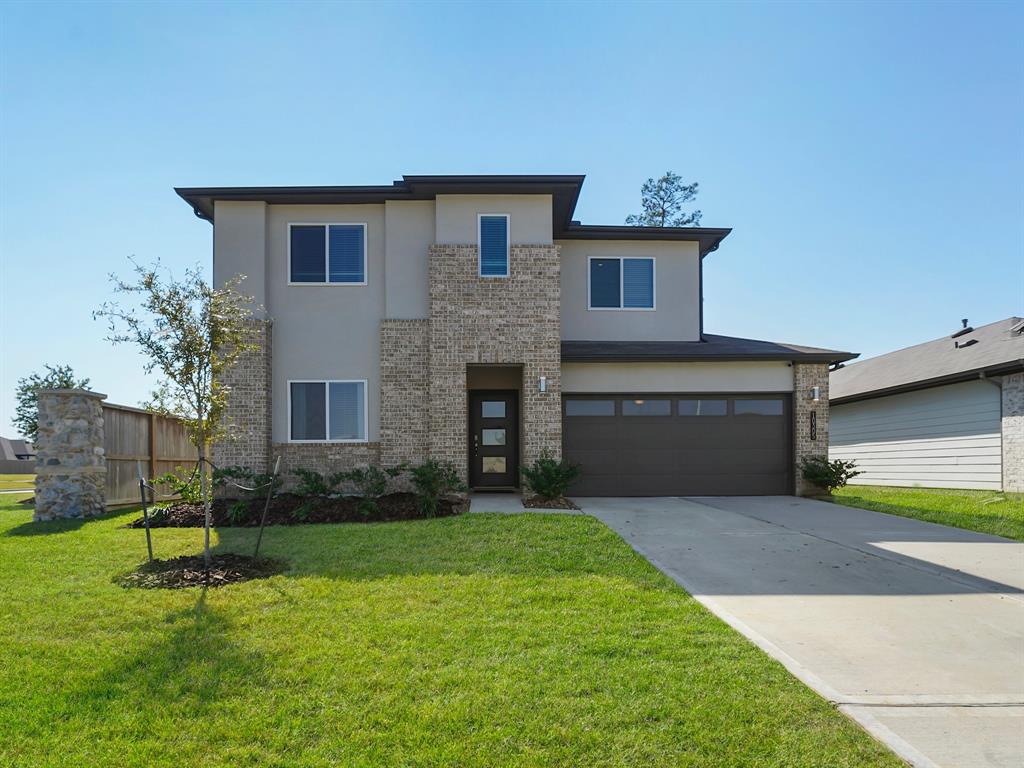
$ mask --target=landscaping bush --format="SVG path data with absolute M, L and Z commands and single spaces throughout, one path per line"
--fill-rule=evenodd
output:
M 280 476 L 275 477 L 270 473 L 258 473 L 249 468 L 240 466 L 229 466 L 215 469 L 213 473 L 213 487 L 240 491 L 241 498 L 265 498 L 267 490 L 266 486 L 273 480 L 273 486 L 272 493 L 277 493 L 283 482 Z M 257 490 L 250 491 L 244 490 L 244 488 L 252 488 Z
M 333 479 L 336 483 L 347 483 L 354 488 L 359 497 L 358 506 L 359 512 L 368 517 L 379 513 L 378 499 L 387 492 L 390 481 L 402 474 L 408 468 L 404 463 L 395 467 L 383 469 L 375 465 L 371 465 L 335 475 Z
M 563 498 L 569 486 L 580 475 L 580 467 L 564 459 L 556 460 L 545 452 L 531 465 L 523 466 L 521 470 L 524 477 L 524 483 L 531 492 L 545 500 L 551 500 Z
M 850 479 L 863 473 L 855 469 L 856 465 L 855 461 L 844 461 L 839 459 L 831 461 L 825 456 L 814 456 L 804 457 L 801 463 L 801 471 L 804 479 L 830 493 L 835 489 L 844 487 Z
M 168 495 L 178 495 L 185 503 L 202 503 L 202 499 L 199 472 L 186 470 L 183 466 L 177 466 L 174 472 L 169 472 L 154 479 L 152 484 L 168 490 Z
M 436 516 L 441 498 L 452 493 L 464 492 L 466 488 L 459 478 L 458 473 L 454 466 L 448 462 L 441 462 L 431 459 L 421 464 L 413 467 L 409 470 L 416 490 L 417 501 L 421 512 L 427 517 L 432 517 Z
M 340 478 L 338 474 L 327 477 L 317 472 L 300 468 L 294 471 L 294 475 L 299 478 L 294 491 L 296 495 L 326 497 L 333 494 Z

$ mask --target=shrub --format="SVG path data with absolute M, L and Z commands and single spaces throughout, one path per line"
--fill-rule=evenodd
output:
M 558 461 L 545 452 L 531 465 L 522 467 L 522 472 L 526 486 L 535 494 L 544 499 L 556 499 L 564 496 L 569 486 L 580 475 L 580 467 L 563 459 Z
M 174 472 L 170 472 L 153 479 L 153 485 L 168 489 L 170 494 L 177 495 L 185 502 L 191 504 L 199 504 L 203 502 L 200 483 L 199 472 L 190 471 L 181 466 L 177 466 Z
M 236 488 L 243 494 L 243 498 L 250 498 L 265 497 L 267 484 L 273 480 L 272 494 L 277 492 L 283 482 L 281 476 L 275 477 L 270 473 L 256 473 L 250 468 L 239 466 L 230 466 L 215 469 L 213 473 L 213 486 L 220 488 Z M 245 490 L 239 486 L 257 489 L 252 491 Z
M 237 500 L 228 507 L 227 514 L 228 518 L 232 525 L 238 525 L 247 521 L 250 514 L 250 503 L 246 500 Z
M 434 517 L 438 510 L 441 497 L 450 493 L 461 492 L 465 490 L 465 486 L 460 480 L 456 469 L 450 462 L 441 462 L 431 459 L 422 464 L 415 466 L 410 469 L 413 484 L 416 490 L 417 499 L 420 511 L 427 517 Z
M 804 457 L 801 463 L 801 471 L 804 479 L 830 492 L 834 489 L 844 487 L 850 479 L 863 473 L 855 469 L 856 465 L 855 461 L 844 461 L 839 459 L 831 461 L 824 455 Z
M 375 465 L 370 465 L 364 468 L 357 468 L 348 472 L 339 473 L 332 477 L 332 482 L 336 484 L 346 482 L 352 485 L 360 497 L 358 504 L 358 509 L 361 514 L 368 517 L 379 512 L 377 500 L 387 492 L 389 482 L 406 470 L 406 465 L 402 464 L 391 468 L 383 469 Z
M 299 479 L 295 489 L 296 494 L 302 496 L 329 496 L 333 493 L 339 479 L 337 474 L 327 478 L 319 472 L 303 469 L 296 469 L 294 473 Z

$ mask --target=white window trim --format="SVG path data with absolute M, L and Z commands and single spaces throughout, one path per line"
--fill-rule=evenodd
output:
M 346 443 L 353 444 L 368 443 L 368 380 L 342 380 L 305 379 L 301 380 L 287 380 L 287 403 L 288 443 L 313 443 L 317 444 L 332 443 Z M 329 386 L 334 383 L 363 383 L 363 429 L 364 437 L 360 439 L 329 439 L 330 421 L 330 407 Z M 292 437 L 292 430 L 291 387 L 292 383 L 307 384 L 324 384 L 325 398 L 325 439 L 296 439 Z
M 657 310 L 657 294 L 656 257 L 650 256 L 587 256 L 587 311 L 610 311 L 651 312 Z M 624 298 L 623 259 L 645 259 L 652 262 L 652 307 L 624 307 Z M 620 307 L 592 307 L 591 292 L 591 261 L 596 260 L 610 260 L 614 259 L 620 261 L 619 279 L 620 285 Z
M 510 274 L 510 255 L 511 239 L 510 214 L 504 213 L 478 213 L 477 243 L 478 245 L 478 276 L 485 279 L 494 278 L 508 278 Z M 504 274 L 498 275 L 484 275 L 482 272 L 482 217 L 503 217 L 506 221 L 506 269 Z
M 368 285 L 368 273 L 367 269 L 368 255 L 368 226 L 367 222 L 288 222 L 286 236 L 286 248 L 287 252 L 286 265 L 286 280 L 288 286 L 343 287 L 359 287 Z M 361 282 L 329 282 L 329 226 L 361 226 L 363 231 L 363 259 L 362 270 L 365 279 Z M 325 282 L 292 282 L 291 277 L 291 229 L 296 226 L 319 226 L 325 228 Z

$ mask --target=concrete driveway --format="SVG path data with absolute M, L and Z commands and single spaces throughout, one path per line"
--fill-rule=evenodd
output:
M 1024 543 L 827 503 L 788 497 L 713 498 L 685 499 L 577 499 L 584 511 L 605 522 L 662 571 L 911 763 L 920 766 L 1024 766 Z

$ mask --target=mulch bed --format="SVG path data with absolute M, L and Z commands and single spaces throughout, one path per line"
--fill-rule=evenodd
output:
M 323 523 L 366 522 L 385 522 L 411 520 L 425 518 L 417 504 L 416 496 L 411 493 L 395 493 L 380 497 L 377 501 L 378 512 L 366 514 L 359 507 L 360 499 L 355 497 L 307 497 L 284 493 L 276 496 L 271 502 L 267 517 L 267 525 L 289 525 Z M 256 499 L 239 502 L 217 498 L 212 505 L 212 524 L 218 527 L 252 527 L 259 526 L 265 499 Z M 150 512 L 150 527 L 204 527 L 204 513 L 202 505 L 177 502 Z M 460 514 L 468 510 L 468 501 L 461 498 L 441 499 L 436 517 L 440 517 Z M 144 528 L 144 522 L 141 516 L 128 525 L 132 528 Z
M 564 496 L 555 498 L 544 498 L 539 496 L 523 497 L 523 506 L 527 508 L 577 510 L 581 509 L 573 502 Z
M 173 589 L 197 586 L 217 587 L 271 576 L 283 572 L 288 565 L 284 561 L 268 558 L 255 558 L 244 555 L 226 553 L 212 555 L 210 571 L 206 572 L 203 554 L 177 557 L 169 560 L 158 560 L 146 563 L 133 572 L 127 574 L 119 579 L 120 585 L 127 588 L 163 589 Z

